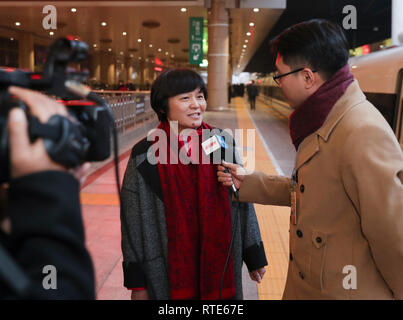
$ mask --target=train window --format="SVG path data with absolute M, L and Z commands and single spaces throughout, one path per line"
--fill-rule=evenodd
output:
M 400 122 L 400 129 L 399 133 L 400 137 L 399 139 L 400 145 L 403 151 L 403 120 L 401 115 Z M 401 107 L 402 108 L 403 108 L 403 98 L 402 98 L 400 103 Z M 402 109 L 401 113 L 402 116 L 403 111 Z
M 396 94 L 380 93 L 364 92 L 367 98 L 367 100 L 371 102 L 381 113 L 385 118 L 395 132 L 397 119 L 396 118 Z
M 402 149 L 403 151 L 403 69 L 401 69 L 398 74 L 396 87 L 397 89 L 397 99 L 399 99 L 398 103 L 396 104 L 397 108 L 396 113 L 396 128 L 395 130 L 396 136 L 399 142 Z

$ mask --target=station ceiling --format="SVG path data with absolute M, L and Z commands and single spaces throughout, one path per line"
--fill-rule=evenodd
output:
M 0 1 L 0 36 L 17 37 L 21 31 L 33 33 L 37 42 L 50 43 L 52 39 L 69 34 L 78 36 L 89 44 L 91 51 L 106 50 L 116 54 L 117 62 L 123 62 L 123 58 L 132 59 L 133 64 L 143 60 L 151 64 L 155 57 L 161 59 L 165 66 L 188 66 L 189 17 L 203 17 L 207 23 L 209 12 L 208 5 L 209 1 L 201 0 L 163 0 L 155 1 L 151 0 L 141 1 L 136 1 L 52 1 L 51 3 L 43 1 Z M 269 0 L 277 9 L 260 9 L 258 13 L 251 8 L 233 8 L 229 10 L 230 34 L 230 55 L 233 59 L 232 65 L 240 65 L 239 70 L 244 69 L 254 52 L 258 49 L 268 32 L 272 28 L 283 12 L 285 7 L 285 0 Z M 57 10 L 57 30 L 44 30 L 42 21 L 46 15 L 41 11 L 46 4 L 54 4 Z M 239 0 L 229 0 L 226 2 L 234 4 Z M 237 61 L 244 51 L 242 61 Z
M 349 43 L 351 48 L 384 40 L 391 37 L 391 0 L 291 0 L 287 0 L 287 7 L 275 25 L 268 33 L 243 71 L 248 72 L 268 73 L 273 71 L 273 63 L 275 58 L 271 55 L 269 44 L 271 40 L 286 28 L 296 23 L 315 18 L 322 18 L 331 20 L 342 25 L 343 18 L 347 15 L 343 13 L 343 8 L 348 5 L 354 5 L 357 10 L 357 30 L 345 30 Z
M 36 40 L 48 44 L 55 38 L 68 34 L 77 35 L 89 44 L 91 51 L 106 50 L 115 53 L 117 62 L 123 62 L 123 57 L 133 62 L 146 61 L 151 64 L 155 57 L 161 59 L 165 66 L 188 66 L 189 17 L 202 17 L 208 20 L 209 10 L 205 5 L 210 1 L 200 0 L 141 0 L 97 1 L 93 0 L 83 1 L 51 1 L 57 10 L 57 30 L 45 30 L 41 22 L 45 16 L 41 9 L 50 2 L 40 1 L 16 1 L 0 1 L 0 36 L 17 37 L 21 31 L 32 32 Z M 326 18 L 341 23 L 343 18 L 342 9 L 345 5 L 353 5 L 357 7 L 358 29 L 346 32 L 352 47 L 384 39 L 390 37 L 391 0 L 261 0 L 261 3 L 274 3 L 273 8 L 260 9 L 257 13 L 251 8 L 229 8 L 230 36 L 230 53 L 233 72 L 238 73 L 242 71 L 266 73 L 272 71 L 273 59 L 270 54 L 269 41 L 287 27 L 295 23 L 313 18 Z M 225 0 L 229 3 L 240 3 L 240 0 Z M 248 0 L 255 3 L 260 1 Z M 17 27 L 16 22 L 20 23 Z

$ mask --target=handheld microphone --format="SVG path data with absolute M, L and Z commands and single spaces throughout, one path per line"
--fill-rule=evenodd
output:
M 221 135 L 215 134 L 214 135 L 202 143 L 202 148 L 206 155 L 208 155 L 215 151 L 219 149 L 221 149 L 221 157 L 220 155 L 221 163 L 224 159 L 225 161 L 225 156 L 226 150 L 228 150 L 229 149 L 227 144 L 226 144 L 225 140 Z M 232 186 L 231 186 L 235 196 L 237 199 L 239 198 L 238 193 L 238 191 L 234 184 L 233 180 L 232 182 Z M 224 173 L 229 173 L 229 169 L 225 167 Z
M 225 154 L 229 149 L 227 144 L 222 136 L 218 134 L 214 134 L 214 135 L 202 143 L 202 148 L 206 155 L 209 155 L 216 150 L 221 149 L 220 155 L 221 163 L 225 158 Z M 237 230 L 239 213 L 240 208 L 239 197 L 237 190 L 232 180 L 232 189 L 236 198 L 238 204 L 236 213 L 234 218 L 235 224 L 232 229 L 231 240 L 227 253 L 226 261 L 224 267 L 220 283 L 219 300 L 223 299 L 222 298 L 222 293 L 224 281 L 225 273 L 227 269 L 233 245 L 235 232 Z M 228 167 L 227 169 L 226 167 L 224 172 L 229 173 Z

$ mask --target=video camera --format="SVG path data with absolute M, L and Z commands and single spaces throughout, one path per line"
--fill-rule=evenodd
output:
M 29 137 L 32 142 L 39 138 L 43 138 L 45 147 L 52 160 L 70 168 L 75 167 L 87 161 L 101 161 L 107 159 L 110 155 L 110 130 L 113 123 L 113 117 L 109 107 L 101 97 L 92 92 L 82 84 L 88 77 L 88 73 L 69 68 L 69 63 L 76 63 L 87 59 L 88 48 L 87 44 L 71 36 L 56 40 L 51 46 L 42 72 L 38 73 L 10 68 L 0 68 L 0 183 L 7 182 L 9 178 L 9 160 L 8 115 L 12 107 L 19 107 L 25 110 L 28 120 Z M 62 103 L 66 106 L 71 119 L 58 115 L 54 115 L 45 123 L 41 123 L 38 118 L 30 114 L 29 110 L 22 101 L 16 99 L 9 94 L 7 88 L 12 85 L 37 90 L 61 99 Z

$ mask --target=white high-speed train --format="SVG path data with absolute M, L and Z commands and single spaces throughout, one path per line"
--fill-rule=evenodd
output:
M 383 50 L 368 54 L 363 56 L 351 58 L 349 61 L 351 67 L 351 71 L 359 82 L 360 87 L 365 94 L 367 98 L 384 116 L 393 130 L 403 149 L 403 123 L 402 118 L 403 114 L 402 110 L 403 106 L 403 47 L 396 47 L 389 49 Z
M 402 46 L 374 52 L 363 56 L 350 58 L 349 63 L 351 67 L 351 71 L 359 82 L 360 87 L 365 94 L 367 98 L 383 115 L 393 130 L 403 150 L 403 67 L 403 46 Z M 259 85 L 261 95 L 273 99 L 284 101 L 284 97 L 281 92 L 280 88 L 276 85 L 271 76 L 262 79 Z

